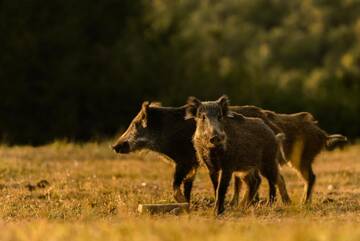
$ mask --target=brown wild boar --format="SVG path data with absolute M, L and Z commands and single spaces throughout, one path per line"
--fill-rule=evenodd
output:
M 286 136 L 283 147 L 286 158 L 279 164 L 283 165 L 287 162 L 300 173 L 305 182 L 303 199 L 302 200 L 303 203 L 310 203 L 313 188 L 316 178 L 312 168 L 312 164 L 315 158 L 324 148 L 331 149 L 335 148 L 336 146 L 347 142 L 347 138 L 343 135 L 337 134 L 330 135 L 320 128 L 317 124 L 317 122 L 311 114 L 307 112 L 303 112 L 291 114 L 281 114 L 266 110 L 264 112 L 268 120 L 275 124 Z
M 315 175 L 312 169 L 312 163 L 315 158 L 324 148 L 329 149 L 334 149 L 337 145 L 341 145 L 347 142 L 347 138 L 345 136 L 338 134 L 329 135 L 317 125 L 318 121 L 308 112 L 302 112 L 291 114 L 281 114 L 259 108 L 255 106 L 229 106 L 230 110 L 244 115 L 250 117 L 257 117 L 263 119 L 266 124 L 276 133 L 284 133 L 286 137 L 282 145 L 280 146 L 285 158 L 279 158 L 280 165 L 289 164 L 298 171 L 306 183 L 304 189 L 303 203 L 307 203 L 311 201 L 311 195 L 315 180 Z M 234 188 L 235 188 L 232 202 L 235 206 L 238 201 L 239 192 L 241 184 L 241 180 L 239 178 L 235 178 Z
M 247 173 L 258 170 L 267 180 L 269 185 L 269 204 L 274 202 L 276 194 L 276 189 L 275 184 L 279 186 L 280 192 L 284 186 L 283 180 L 280 176 L 277 159 L 279 146 L 273 131 L 259 118 L 249 118 L 237 113 L 230 111 L 228 107 L 228 97 L 222 96 L 216 101 L 201 102 L 196 97 L 190 97 L 188 101 L 188 106 L 186 110 L 186 119 L 195 119 L 196 125 L 196 129 L 193 137 L 193 141 L 197 156 L 197 158 L 207 166 L 212 177 L 212 181 L 216 183 L 218 179 L 218 175 L 213 175 L 220 173 L 220 177 L 216 192 L 215 214 L 218 215 L 224 211 L 224 205 L 225 197 L 229 183 L 233 174 L 238 172 L 247 174 Z M 259 186 L 251 187 L 250 195 L 254 196 Z

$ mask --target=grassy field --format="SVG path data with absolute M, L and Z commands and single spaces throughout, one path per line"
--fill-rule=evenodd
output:
M 14 147 L 0 146 L 0 240 L 177 240 L 320 240 L 360 240 L 360 146 L 350 146 L 342 151 L 324 152 L 316 160 L 314 167 L 317 178 L 312 206 L 301 206 L 299 202 L 303 189 L 302 182 L 291 168 L 283 168 L 290 195 L 294 201 L 291 206 L 284 206 L 278 201 L 274 207 L 263 206 L 253 207 L 246 210 L 228 208 L 222 218 L 213 218 L 212 213 L 213 194 L 206 169 L 202 167 L 195 181 L 191 213 L 178 216 L 168 214 L 153 216 L 137 214 L 136 210 L 139 203 L 172 202 L 171 181 L 174 167 L 155 154 L 145 152 L 132 155 L 116 155 L 109 148 L 109 143 L 90 143 L 81 145 L 61 142 L 56 142 L 49 145 L 35 148 L 31 147 Z M 266 196 L 267 185 L 261 184 L 261 197 Z

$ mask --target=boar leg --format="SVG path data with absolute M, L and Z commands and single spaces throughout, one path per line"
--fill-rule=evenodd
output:
M 246 189 L 244 197 L 241 201 L 241 206 L 244 206 L 249 205 L 255 203 L 259 201 L 258 189 L 261 183 L 261 178 L 257 170 L 253 172 L 250 172 L 246 177 L 245 175 L 244 181 L 247 185 L 247 189 Z M 234 192 L 232 200 L 230 204 L 234 207 L 236 207 L 239 205 L 239 201 L 240 191 L 242 183 L 241 182 L 241 178 L 235 175 L 234 180 Z
M 286 204 L 290 204 L 291 202 L 291 200 L 288 194 L 285 181 L 282 175 L 279 175 L 278 177 L 277 184 L 282 200 L 283 203 Z
M 270 163 L 272 162 L 267 162 L 269 165 L 265 166 L 265 168 L 261 170 L 261 174 L 267 179 L 269 186 L 269 197 L 268 204 L 271 205 L 272 205 L 275 200 L 276 196 L 276 185 L 278 181 L 279 171 L 277 163 L 273 163 L 273 165 L 270 165 Z
M 182 203 L 187 202 L 186 198 L 185 197 L 182 193 L 181 189 L 181 185 L 182 183 L 189 171 L 189 169 L 187 166 L 181 165 L 176 165 L 174 174 L 173 185 L 174 197 L 177 202 Z
M 312 191 L 316 180 L 316 177 L 312 169 L 312 167 L 311 162 L 307 162 L 303 161 L 304 164 L 306 163 L 306 165 L 301 166 L 300 173 L 302 177 L 305 181 L 306 182 L 304 188 L 304 195 L 302 200 L 303 204 L 307 204 L 311 202 Z
M 231 206 L 236 207 L 238 206 L 239 202 L 239 196 L 241 188 L 242 182 L 240 177 L 236 176 L 234 176 L 234 191 L 231 203 L 230 204 Z
M 189 169 L 191 170 L 187 173 L 187 174 L 185 179 L 183 183 L 184 187 L 184 192 L 185 198 L 188 203 L 190 203 L 192 187 L 193 186 L 193 182 L 195 178 L 197 170 L 197 168 L 193 168 L 195 167 Z
M 269 200 L 268 204 L 271 206 L 275 201 L 276 195 L 276 185 L 275 187 L 276 182 L 274 180 L 268 179 L 269 189 Z
M 251 177 L 250 175 L 251 181 L 250 183 L 249 181 L 249 193 L 248 200 L 249 204 L 253 204 L 259 202 L 259 195 L 258 191 L 261 183 L 261 178 L 257 170 Z
M 219 170 L 211 168 L 209 168 L 209 173 L 212 184 L 213 185 L 214 195 L 216 197 L 217 190 L 218 186 L 219 174 Z
M 244 182 L 246 183 L 247 187 L 245 194 L 241 202 L 241 206 L 244 208 L 246 208 L 250 205 L 254 203 L 254 199 L 256 195 L 258 192 L 259 187 L 261 183 L 261 178 L 258 173 L 259 172 L 255 172 L 253 173 L 249 173 L 246 177 L 245 175 Z
M 232 172 L 227 170 L 222 170 L 220 179 L 220 183 L 218 185 L 216 198 L 215 207 L 215 215 L 219 215 L 224 212 L 225 208 L 224 207 L 225 198 L 228 187 L 232 176 Z

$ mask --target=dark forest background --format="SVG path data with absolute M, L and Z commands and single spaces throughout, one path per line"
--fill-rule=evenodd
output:
M 41 144 L 60 138 L 82 141 L 96 138 L 111 137 L 118 131 L 126 126 L 139 109 L 143 100 L 160 100 L 165 105 L 183 105 L 188 95 L 194 95 L 203 99 L 213 99 L 225 93 L 231 98 L 232 104 L 252 104 L 280 112 L 311 111 L 328 132 L 340 132 L 351 137 L 360 137 L 360 0 L 232 0 L 215 1 L 173 0 L 86 0 L 0 0 L 0 141 L 10 144 Z

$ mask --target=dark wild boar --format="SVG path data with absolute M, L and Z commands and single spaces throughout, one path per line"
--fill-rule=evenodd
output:
M 257 170 L 267 179 L 269 186 L 269 204 L 273 203 L 276 195 L 276 184 L 282 193 L 285 185 L 279 172 L 279 168 L 277 160 L 279 151 L 278 142 L 272 130 L 259 118 L 248 118 L 242 115 L 230 111 L 228 107 L 228 97 L 222 96 L 216 101 L 201 102 L 193 96 L 189 98 L 186 112 L 186 119 L 195 119 L 196 125 L 196 129 L 193 137 L 193 141 L 198 160 L 207 166 L 214 186 L 217 185 L 216 194 L 215 215 L 221 214 L 224 210 L 224 204 L 226 192 L 233 173 L 239 173 L 247 174 Z M 250 194 L 251 196 L 250 201 L 257 191 L 258 185 L 251 188 Z M 285 198 L 284 202 L 288 202 Z
M 195 125 L 193 120 L 184 120 L 186 106 L 176 108 L 156 106 L 150 105 L 149 102 L 144 102 L 140 111 L 130 124 L 128 128 L 120 137 L 112 147 L 118 153 L 128 153 L 143 149 L 149 149 L 165 155 L 168 158 L 172 159 L 175 163 L 175 169 L 173 181 L 173 185 L 174 197 L 177 202 L 190 202 L 191 192 L 198 164 L 192 142 L 192 136 L 195 130 Z M 184 195 L 180 190 L 183 183 Z

